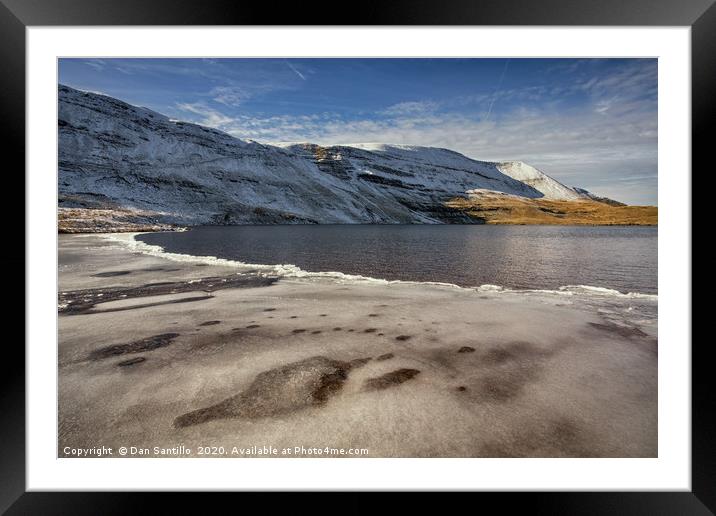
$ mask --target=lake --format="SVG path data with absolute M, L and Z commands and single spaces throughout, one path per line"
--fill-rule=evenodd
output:
M 186 232 L 150 233 L 138 235 L 137 239 L 148 244 L 162 246 L 166 252 L 224 258 L 249 263 L 272 264 L 292 264 L 312 273 L 333 271 L 390 280 L 445 282 L 470 287 L 488 284 L 517 289 L 554 289 L 568 285 L 585 285 L 646 294 L 657 294 L 657 227 L 444 225 L 275 225 L 271 226 L 212 226 L 196 227 Z

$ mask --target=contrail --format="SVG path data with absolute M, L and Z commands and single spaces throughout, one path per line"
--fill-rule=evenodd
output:
M 289 63 L 291 62 L 286 61 L 287 66 L 294 72 L 303 80 L 305 81 L 307 80 L 305 76 L 298 71 L 294 66 Z
M 502 84 L 508 65 L 510 61 L 510 57 L 506 61 L 501 75 L 489 106 L 487 114 L 485 119 L 486 123 L 488 121 L 498 92 Z

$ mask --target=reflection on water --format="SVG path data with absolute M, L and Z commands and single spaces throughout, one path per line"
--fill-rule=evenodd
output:
M 209 255 L 251 263 L 278 264 L 294 264 L 307 271 L 337 271 L 392 280 L 429 281 L 452 283 L 464 286 L 491 284 L 523 289 L 553 289 L 566 285 L 590 285 L 614 289 L 623 292 L 657 293 L 657 227 L 496 226 L 450 225 L 323 225 L 317 226 L 234 226 L 200 227 L 181 233 L 158 233 L 139 235 L 138 240 L 164 247 L 167 252 L 198 255 Z

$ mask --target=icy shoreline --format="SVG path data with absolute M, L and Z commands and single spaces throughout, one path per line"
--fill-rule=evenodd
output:
M 655 305 L 656 301 L 598 296 L 495 292 L 445 286 L 284 276 L 280 280 L 255 281 L 261 276 L 235 264 L 199 263 L 149 255 L 98 235 L 61 235 L 59 242 L 59 281 L 62 300 L 80 302 L 72 311 L 60 306 L 58 355 L 59 405 L 58 450 L 106 446 L 115 449 L 130 442 L 141 448 L 180 446 L 195 450 L 199 446 L 248 447 L 261 444 L 278 448 L 367 448 L 367 457 L 655 457 L 657 452 L 657 322 L 639 315 L 640 305 Z
M 104 234 L 100 237 L 120 244 L 131 251 L 179 262 L 226 266 L 235 268 L 241 271 L 249 271 L 289 278 L 313 278 L 330 279 L 341 282 L 367 282 L 385 285 L 396 284 L 435 286 L 447 287 L 479 292 L 525 294 L 549 294 L 563 296 L 585 295 L 589 296 L 612 297 L 626 299 L 640 299 L 658 302 L 658 295 L 633 292 L 622 293 L 616 290 L 603 287 L 587 285 L 569 285 L 561 286 L 557 289 L 514 289 L 498 285 L 487 284 L 467 287 L 452 283 L 421 281 L 389 280 L 367 276 L 346 274 L 338 271 L 314 272 L 304 270 L 292 264 L 256 264 L 209 256 L 202 256 L 167 252 L 161 246 L 144 243 L 136 239 L 143 232 L 127 232 L 114 234 Z

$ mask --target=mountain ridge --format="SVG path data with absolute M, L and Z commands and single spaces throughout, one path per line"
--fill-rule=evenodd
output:
M 324 146 L 311 143 L 283 143 L 274 145 L 239 139 L 216 129 L 172 119 L 152 110 L 132 105 L 112 97 L 58 85 L 58 129 L 59 133 L 58 176 L 59 207 L 69 209 L 113 208 L 153 213 L 158 224 L 366 223 L 475 223 L 480 221 L 449 205 L 450 199 L 470 197 L 469 191 L 484 190 L 532 199 L 559 200 L 598 199 L 585 190 L 569 188 L 524 162 L 493 162 L 476 160 L 449 149 L 398 144 L 370 143 Z

